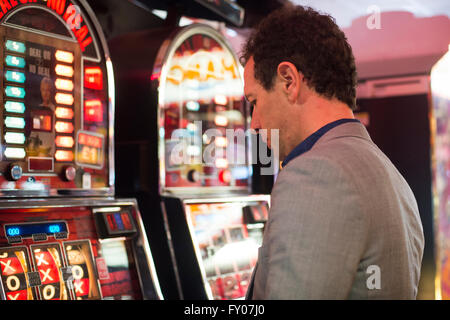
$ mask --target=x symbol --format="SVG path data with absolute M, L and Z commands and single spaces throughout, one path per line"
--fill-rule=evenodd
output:
M 54 280 L 49 274 L 51 270 L 51 268 L 47 269 L 46 271 L 42 270 L 39 271 L 42 272 L 43 276 L 44 276 L 42 280 L 42 282 L 45 282 L 48 277 L 50 281 L 53 281 Z
M 36 257 L 38 261 L 37 260 L 37 265 L 40 266 L 42 262 L 43 263 L 46 265 L 50 265 L 49 264 L 44 258 L 44 254 L 43 253 L 40 255 L 36 255 Z
M 83 283 L 84 282 L 74 282 L 75 290 L 75 291 L 80 293 L 83 294 L 84 292 L 81 287 L 82 287 Z
M 5 273 L 9 272 L 6 270 L 10 269 L 12 270 L 10 271 L 14 273 L 16 270 L 10 266 L 11 262 L 11 260 L 7 260 L 7 263 L 6 263 L 2 261 L 0 261 L 0 263 L 4 265 L 5 266 L 4 273 Z
M 10 294 L 8 294 L 9 301 L 10 300 L 17 300 L 17 298 L 18 298 L 20 293 L 18 293 L 14 296 Z

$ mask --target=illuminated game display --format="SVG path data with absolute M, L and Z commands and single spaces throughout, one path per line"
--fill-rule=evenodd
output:
M 3 70 L 0 82 L 0 300 L 95 300 L 162 299 L 146 234 L 135 199 L 114 199 L 114 85 L 111 60 L 101 28 L 86 1 L 53 0 L 7 1 L 0 1 L 0 61 Z
M 251 274 L 255 265 L 270 202 L 270 196 L 252 194 L 252 136 L 250 132 L 250 109 L 244 98 L 242 73 L 243 69 L 233 51 L 222 34 L 213 28 L 202 24 L 193 24 L 186 27 L 169 27 L 145 30 L 115 37 L 108 43 L 115 66 L 115 76 L 117 87 L 117 115 L 123 121 L 116 123 L 117 173 L 117 188 L 126 196 L 132 190 L 137 197 L 146 227 L 157 231 L 166 239 L 167 249 L 161 250 L 165 244 L 160 238 L 149 242 L 159 251 L 155 263 L 163 293 L 176 299 L 242 299 L 245 295 Z
M 243 92 L 240 67 L 232 53 L 221 40 L 206 33 L 196 33 L 192 30 L 174 42 L 174 51 L 169 53 L 160 73 L 154 74 L 154 78 L 160 77 L 160 81 L 165 84 L 160 89 L 159 101 L 160 107 L 160 143 L 161 161 L 165 162 L 160 164 L 163 188 L 168 189 L 206 186 L 217 187 L 248 188 L 249 162 L 245 147 L 245 133 L 248 119 L 243 98 Z M 232 138 L 239 135 L 236 141 L 229 139 L 231 133 Z M 227 153 L 235 156 L 228 160 Z
M 125 200 L 110 201 L 98 199 L 84 202 L 82 207 L 76 200 L 59 200 L 46 205 L 31 200 L 19 208 L 13 205 L 0 209 L 0 219 L 2 227 L 0 231 L 0 298 L 8 300 L 86 300 L 109 299 L 155 299 L 162 298 L 154 272 L 150 254 L 145 244 L 146 240 L 135 201 Z M 150 270 L 142 267 L 142 263 L 150 264 Z
M 448 175 L 448 171 L 450 167 L 450 160 L 449 156 L 450 152 L 449 134 L 450 126 L 449 120 L 450 110 L 450 93 L 448 89 L 448 85 L 450 80 L 450 50 L 435 64 L 431 72 L 431 87 L 433 111 L 434 116 L 432 125 L 434 133 L 434 148 L 435 162 L 433 168 L 433 181 L 435 202 L 435 239 L 437 248 L 436 297 L 448 300 L 450 299 L 450 220 L 448 204 L 448 199 L 450 195 L 450 183 Z
M 183 250 L 177 242 L 192 241 L 204 292 L 198 295 L 210 299 L 242 299 L 245 295 L 257 257 L 258 249 L 262 243 L 262 231 L 266 220 L 269 203 L 268 196 L 249 195 L 251 174 L 251 141 L 247 131 L 250 122 L 248 106 L 244 100 L 242 74 L 242 68 L 228 45 L 221 35 L 211 28 L 193 25 L 181 31 L 173 38 L 169 48 L 162 48 L 156 61 L 152 78 L 158 81 L 160 181 L 162 194 L 166 196 L 165 203 L 169 225 L 176 224 L 177 209 L 173 207 L 174 194 L 182 204 L 183 211 L 178 218 L 187 220 L 188 232 L 182 240 L 179 232 L 171 232 L 175 250 Z M 189 274 L 182 270 L 188 259 L 177 257 L 182 285 L 189 287 Z M 245 213 L 251 217 L 246 220 Z
M 73 194 L 87 190 L 91 193 L 113 194 L 111 150 L 107 147 L 111 142 L 111 89 L 109 79 L 112 75 L 111 63 L 104 53 L 92 25 L 75 2 L 55 0 L 51 1 L 6 2 L 1 8 L 0 36 L 3 40 L 0 55 L 4 72 L 1 80 L 0 111 L 1 139 L 0 190 L 6 195 L 50 195 Z
M 261 229 L 267 218 L 267 209 L 266 205 L 258 206 L 258 201 L 253 204 L 253 210 L 261 210 L 254 216 L 250 211 L 246 213 L 259 218 L 258 222 L 244 223 L 243 218 L 243 211 L 249 208 L 248 198 L 240 202 L 210 203 L 188 203 L 186 207 L 189 223 L 194 231 L 193 237 L 196 244 L 196 250 L 197 258 L 201 263 L 202 272 L 206 279 L 205 285 L 214 299 L 236 299 L 244 297 L 250 282 L 252 271 L 256 264 L 258 248 L 262 245 L 262 234 Z

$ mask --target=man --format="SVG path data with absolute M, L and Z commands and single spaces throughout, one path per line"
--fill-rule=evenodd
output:
M 249 38 L 243 50 L 245 91 L 246 97 L 253 106 L 252 129 L 267 130 L 267 145 L 272 148 L 278 148 L 282 167 L 272 191 L 272 203 L 262 245 L 247 295 L 248 299 L 416 299 L 424 244 L 423 232 L 416 201 L 408 184 L 390 161 L 371 140 L 364 126 L 354 118 L 356 77 L 356 70 L 352 51 L 343 33 L 330 16 L 321 14 L 310 8 L 288 5 L 265 18 Z M 279 143 L 273 134 L 278 129 Z

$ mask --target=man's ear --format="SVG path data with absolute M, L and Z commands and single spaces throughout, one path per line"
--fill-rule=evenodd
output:
M 295 65 L 290 62 L 282 62 L 278 65 L 277 72 L 277 77 L 280 82 L 283 90 L 287 96 L 288 100 L 293 103 L 297 100 L 299 95 L 303 78 L 302 73 L 298 71 Z

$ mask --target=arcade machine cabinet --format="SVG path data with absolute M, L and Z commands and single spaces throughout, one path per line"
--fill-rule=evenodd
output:
M 114 112 L 114 85 L 111 60 L 102 32 L 90 8 L 84 0 L 76 1 L 54 0 L 14 1 L 1 1 L 0 12 L 0 62 L 3 70 L 0 82 L 0 300 L 81 300 L 104 299 L 162 299 L 140 213 L 135 199 L 114 199 L 114 157 L 113 134 Z
M 435 63 L 430 61 L 428 69 L 419 74 L 390 75 L 385 77 L 361 79 L 358 88 L 357 100 L 358 110 L 355 114 L 367 128 L 373 140 L 395 165 L 409 184 L 417 200 L 425 238 L 425 244 L 419 288 L 417 299 L 449 298 L 448 255 L 448 236 L 446 212 L 446 167 L 448 160 L 447 148 L 448 86 L 448 53 L 434 68 L 430 78 L 431 66 Z M 447 85 L 446 90 L 442 89 Z
M 109 42 L 113 60 L 117 64 L 116 81 L 118 85 L 118 117 L 121 121 L 116 128 L 118 152 L 116 161 L 121 164 L 118 179 L 122 188 L 136 190 L 144 219 L 149 221 L 159 219 L 161 232 L 166 233 L 170 249 L 166 254 L 166 260 L 173 261 L 173 274 L 180 299 L 238 299 L 244 297 L 257 256 L 257 250 L 261 243 L 263 226 L 267 217 L 269 195 L 251 195 L 252 158 L 251 145 L 252 136 L 249 131 L 250 116 L 243 95 L 242 67 L 222 35 L 214 29 L 204 25 L 194 24 L 189 26 L 143 31 L 116 38 Z M 130 154 L 140 155 L 132 160 Z
M 432 171 L 434 214 L 434 220 L 436 263 L 436 298 L 450 300 L 450 218 L 448 202 L 450 182 L 449 179 L 450 157 L 449 128 L 450 130 L 450 92 L 449 88 L 450 78 L 450 45 L 449 50 L 433 67 L 431 71 L 431 99 L 432 107 L 431 112 L 432 116 L 430 125 L 432 130 L 434 141 L 432 144 Z

